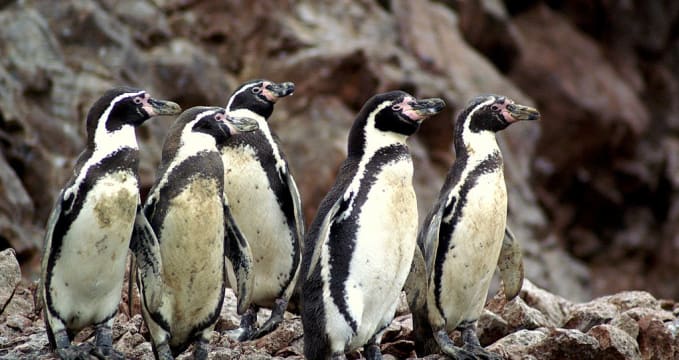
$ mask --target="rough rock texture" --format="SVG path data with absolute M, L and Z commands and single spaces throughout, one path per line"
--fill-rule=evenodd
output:
M 482 344 L 506 359 L 673 359 L 679 356 L 679 322 L 671 310 L 679 308 L 679 304 L 669 301 L 660 302 L 645 292 L 624 292 L 609 296 L 597 298 L 587 303 L 571 303 L 536 286 L 528 280 L 516 300 L 507 303 L 501 291 L 489 302 L 478 324 L 477 332 Z M 236 300 L 231 290 L 227 290 L 219 322 L 211 339 L 209 359 L 265 359 L 280 358 L 303 359 L 303 333 L 299 316 L 287 312 L 283 322 L 273 333 L 251 342 L 239 343 L 228 336 L 229 331 L 238 327 L 238 318 L 235 314 Z M 35 314 L 32 298 L 33 285 L 23 282 L 13 286 L 1 283 L 0 294 L 12 290 L 15 294 L 0 318 L 0 359 L 57 359 L 48 349 L 48 343 L 42 317 Z M 116 316 L 113 329 L 114 347 L 129 359 L 152 359 L 152 352 L 148 332 L 137 310 L 131 319 L 125 311 Z M 396 317 L 384 334 L 381 348 L 387 359 L 423 358 L 440 359 L 446 358 L 436 354 L 416 354 L 412 337 L 412 321 L 409 312 Z M 88 328 L 77 334 L 75 342 L 93 341 L 93 329 Z M 570 324 L 592 324 L 591 319 L 597 319 L 596 324 L 587 329 L 573 328 Z M 565 324 L 551 320 L 558 318 L 554 311 L 569 319 Z M 268 318 L 269 313 L 263 310 L 259 315 L 260 324 Z M 635 317 L 625 314 L 634 309 L 646 315 Z M 190 348 L 177 359 L 191 359 Z M 601 314 L 602 307 L 612 312 L 604 318 Z M 350 359 L 360 358 L 360 351 L 349 355 Z M 459 334 L 453 333 L 451 338 L 459 340 Z M 9 253 L 7 259 L 14 259 L 13 253 Z M 615 321 L 625 316 L 626 321 Z

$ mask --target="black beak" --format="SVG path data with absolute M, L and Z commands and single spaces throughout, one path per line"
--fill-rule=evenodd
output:
M 268 90 L 274 95 L 278 98 L 284 97 L 292 94 L 295 88 L 294 83 L 290 82 L 284 82 L 279 84 L 275 83 L 270 84 L 265 88 Z
M 225 119 L 225 123 L 237 131 L 238 133 L 243 132 L 249 132 L 255 130 L 259 128 L 257 121 L 251 118 L 245 117 L 237 117 L 226 115 Z
M 438 98 L 432 98 L 430 99 L 422 99 L 410 104 L 413 110 L 415 110 L 416 114 L 420 116 L 426 116 L 426 117 L 434 115 L 442 111 L 445 107 L 445 103 L 442 99 Z
M 149 98 L 148 103 L 151 107 L 144 107 L 144 108 L 150 116 L 167 115 L 175 115 L 181 113 L 181 107 L 176 103 L 170 101 L 160 100 Z
M 536 120 L 540 119 L 540 114 L 538 110 L 534 108 L 527 106 L 516 104 L 508 104 L 506 107 L 510 114 L 516 121 L 527 120 Z

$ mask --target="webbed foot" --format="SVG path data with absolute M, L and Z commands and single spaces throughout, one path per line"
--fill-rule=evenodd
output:
M 257 319 L 257 308 L 251 306 L 241 317 L 240 327 L 237 329 L 228 332 L 228 336 L 232 338 L 236 339 L 241 342 L 248 341 L 255 338 L 254 336 L 256 333 L 255 327 Z
M 479 360 L 474 353 L 459 347 L 455 346 L 445 330 L 439 330 L 434 333 L 435 339 L 441 349 L 442 352 L 453 359 L 460 360 Z
M 67 347 L 58 349 L 55 351 L 59 358 L 63 360 L 89 360 L 89 352 L 85 352 L 81 351 L 78 347 L 72 346 Z
M 268 334 L 275 330 L 283 320 L 284 314 L 287 308 L 287 301 L 279 298 L 275 300 L 274 306 L 272 309 L 271 315 L 263 325 L 253 333 L 249 340 L 253 340 L 259 338 Z

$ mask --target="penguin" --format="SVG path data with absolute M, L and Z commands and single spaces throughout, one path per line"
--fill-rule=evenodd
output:
M 519 292 L 523 276 L 520 248 L 506 225 L 507 211 L 507 192 L 503 172 L 503 158 L 496 139 L 496 133 L 519 121 L 540 119 L 540 114 L 536 109 L 515 103 L 506 97 L 497 95 L 481 95 L 471 100 L 457 118 L 454 130 L 454 144 L 456 159 L 449 171 L 436 203 L 426 217 L 418 236 L 418 246 L 406 290 L 413 315 L 413 324 L 418 352 L 438 352 L 438 348 L 454 359 L 495 359 L 499 357 L 481 347 L 476 332 L 476 322 L 482 313 L 494 268 L 498 265 L 505 284 L 507 298 L 513 298 Z M 447 334 L 456 329 L 461 330 L 463 347 L 456 347 Z
M 290 82 L 276 83 L 266 80 L 252 80 L 241 85 L 231 96 L 226 107 L 228 114 L 235 116 L 243 116 L 257 120 L 258 129 L 229 139 L 219 148 L 224 164 L 225 193 L 230 202 L 230 207 L 236 222 L 248 241 L 254 258 L 254 286 L 252 290 L 252 305 L 241 318 L 240 328 L 230 335 L 242 341 L 256 339 L 274 330 L 282 320 L 295 286 L 301 262 L 301 244 L 303 240 L 304 226 L 299 192 L 286 160 L 278 138 L 270 129 L 267 122 L 278 99 L 293 94 L 294 84 Z M 259 329 L 255 329 L 258 307 L 272 308 L 271 315 Z
M 255 130 L 258 124 L 253 119 L 229 117 L 221 107 L 193 107 L 183 112 L 169 130 L 164 142 L 161 160 L 156 180 L 144 205 L 143 211 L 159 243 L 161 264 L 160 278 L 143 277 L 144 271 L 138 271 L 137 283 L 141 293 L 142 313 L 151 335 L 155 359 L 172 359 L 185 350 L 193 341 L 194 345 L 193 356 L 197 359 L 207 359 L 207 345 L 223 304 L 226 276 L 226 257 L 236 271 L 239 298 L 238 312 L 242 314 L 249 305 L 249 291 L 252 287 L 251 269 L 252 257 L 250 249 L 235 222 L 224 194 L 224 167 L 217 146 L 235 134 Z
M 72 176 L 60 192 L 47 222 L 44 240 L 38 296 L 44 312 L 44 319 L 50 346 L 62 360 L 86 357 L 85 353 L 93 350 L 100 356 L 122 358 L 112 347 L 112 323 L 118 308 L 124 277 L 127 252 L 130 247 L 133 228 L 141 215 L 138 168 L 139 164 L 139 149 L 134 129 L 153 116 L 178 114 L 181 108 L 176 103 L 154 99 L 144 90 L 127 87 L 118 87 L 105 92 L 90 108 L 86 119 L 87 137 L 86 147 L 77 160 Z M 96 348 L 87 350 L 71 345 L 71 341 L 76 333 L 90 325 L 96 326 Z
M 406 139 L 417 131 L 423 120 L 441 111 L 446 104 L 439 98 L 419 100 L 402 91 L 393 91 L 376 95 L 368 100 L 357 115 L 348 137 L 347 157 L 341 166 L 336 181 L 322 202 L 305 238 L 301 292 L 301 311 L 304 334 L 304 354 L 308 360 L 345 358 L 344 353 L 363 347 L 365 359 L 381 359 L 380 343 L 383 332 L 393 318 L 401 290 L 407 277 L 416 244 L 418 217 L 416 198 L 412 182 L 413 166 Z

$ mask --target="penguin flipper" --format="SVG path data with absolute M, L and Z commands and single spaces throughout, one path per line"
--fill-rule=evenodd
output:
M 64 192 L 65 191 L 61 190 L 53 207 L 47 222 L 45 235 L 43 241 L 41 264 L 41 272 L 40 281 L 38 282 L 38 286 L 34 294 L 34 308 L 35 314 L 40 314 L 41 311 L 44 305 L 44 282 L 46 279 L 48 268 L 47 270 L 49 256 L 48 252 L 51 247 L 51 245 L 54 229 L 58 221 L 62 214 L 62 204 Z
M 240 316 L 250 307 L 254 284 L 253 261 L 252 253 L 249 245 L 246 239 L 237 226 L 229 208 L 226 203 L 224 204 L 225 240 L 224 248 L 225 255 L 231 263 L 237 282 L 236 288 L 238 301 L 237 308 L 237 312 Z
M 501 250 L 498 262 L 498 267 L 504 288 L 505 298 L 509 301 L 516 297 L 521 290 L 524 278 L 524 271 L 521 246 L 510 229 L 506 226 Z
M 434 337 L 432 326 L 428 316 L 427 298 L 429 282 L 434 264 L 433 263 L 437 253 L 439 238 L 439 231 L 443 214 L 444 207 L 440 205 L 436 205 L 439 206 L 431 211 L 425 220 L 422 231 L 418 235 L 418 245 L 415 249 L 410 271 L 404 287 L 406 293 L 406 297 L 412 314 L 413 330 L 416 350 L 418 354 L 430 353 L 435 347 L 432 340 Z
M 342 197 L 339 197 L 328 211 L 319 228 L 317 239 L 314 239 L 313 244 L 314 247 L 306 276 L 307 279 L 313 274 L 314 270 L 320 259 L 321 254 L 321 250 L 329 235 L 331 226 L 334 222 L 339 211 L 342 201 Z
M 423 229 L 418 236 L 418 246 L 422 253 L 426 268 L 425 268 L 427 276 L 431 274 L 437 254 L 439 239 L 440 228 L 445 206 L 439 205 L 436 209 L 429 214 L 425 220 Z
M 136 266 L 130 269 L 130 275 L 136 270 L 140 281 L 140 290 L 144 305 L 150 313 L 155 313 L 160 307 L 162 303 L 162 262 L 160 252 L 160 247 L 155 233 L 143 212 L 138 204 L 130 245 L 130 249 L 134 255 Z M 132 293 L 127 295 L 131 297 Z
M 295 222 L 297 232 L 297 236 L 299 240 L 300 246 L 297 251 L 301 252 L 303 249 L 303 245 L 304 231 L 305 227 L 304 220 L 301 203 L 301 199 L 300 194 L 295 181 L 289 171 L 285 171 L 285 181 L 288 187 L 293 203 Z

